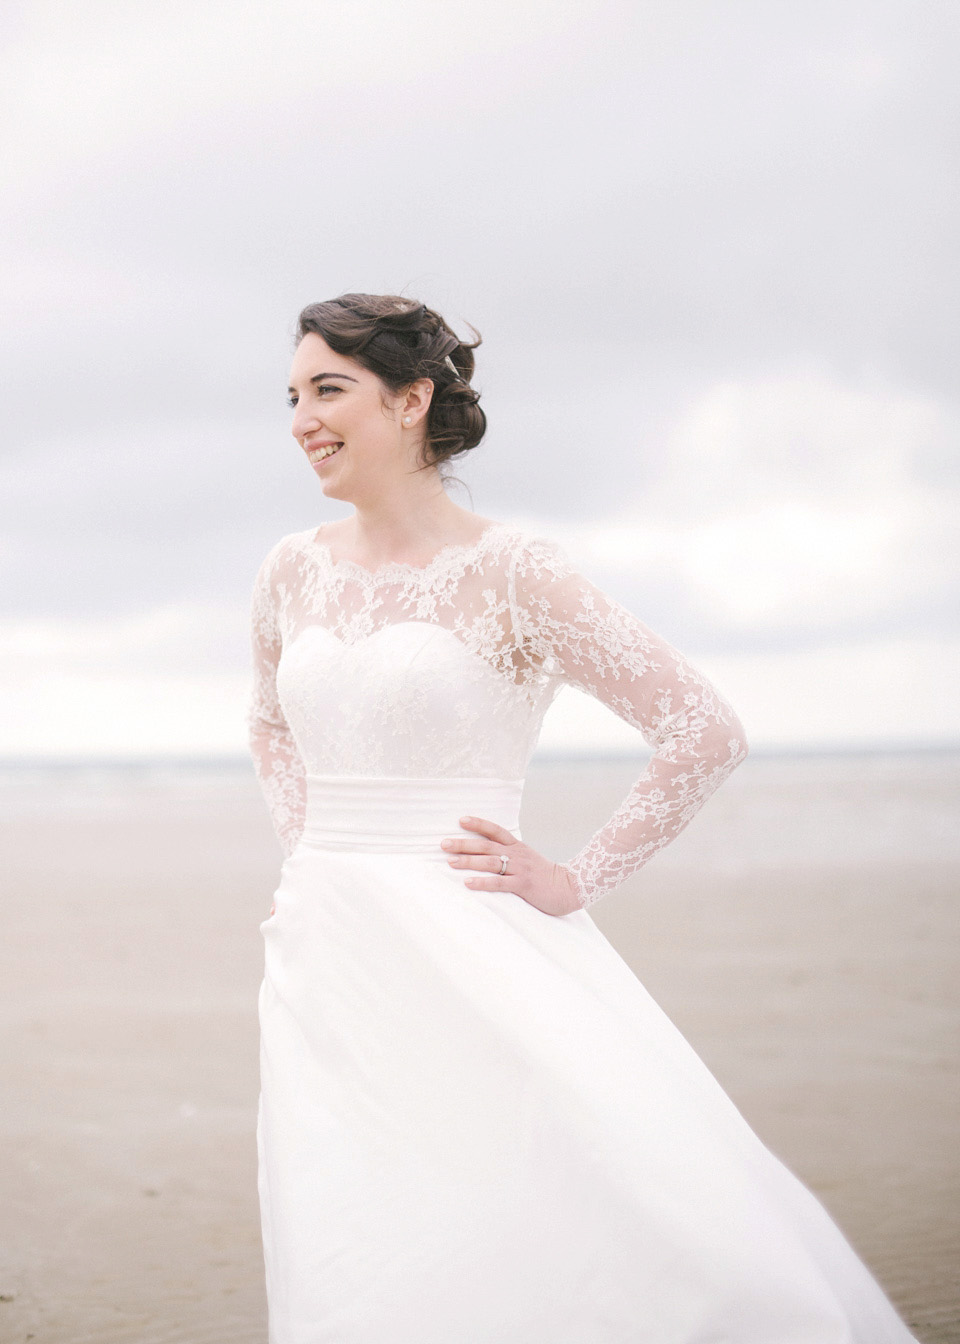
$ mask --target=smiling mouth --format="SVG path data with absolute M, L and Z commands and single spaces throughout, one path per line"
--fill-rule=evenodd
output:
M 341 442 L 336 444 L 326 445 L 320 448 L 309 450 L 308 455 L 310 462 L 316 464 L 337 452 L 345 445 Z

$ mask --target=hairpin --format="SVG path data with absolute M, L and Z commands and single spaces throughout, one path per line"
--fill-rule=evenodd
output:
M 444 358 L 445 363 L 458 379 L 462 379 L 462 376 L 449 355 Z

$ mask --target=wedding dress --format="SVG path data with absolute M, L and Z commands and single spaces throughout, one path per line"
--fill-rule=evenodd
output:
M 249 723 L 254 764 L 285 854 L 272 913 L 262 924 L 266 961 L 260 993 L 261 1071 L 257 1143 L 270 1344 L 909 1344 L 913 1337 L 819 1202 L 762 1144 L 693 1051 L 596 926 L 587 910 L 673 839 L 747 753 L 742 728 L 729 704 L 677 651 L 578 573 L 554 541 L 497 522 L 471 544 L 445 546 L 425 568 L 393 563 L 374 571 L 334 557 L 314 530 L 286 535 L 268 552 L 254 584 L 252 619 L 255 676 Z M 495 820 L 516 836 L 524 774 L 546 709 L 564 683 L 584 688 L 635 727 L 655 754 L 611 819 L 570 862 L 583 907 L 562 917 L 545 914 L 513 892 L 469 889 L 439 842 L 464 835 L 461 815 Z

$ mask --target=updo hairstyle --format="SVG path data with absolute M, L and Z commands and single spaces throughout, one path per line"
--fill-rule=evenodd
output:
M 419 378 L 430 378 L 434 386 L 426 420 L 425 459 L 420 469 L 447 461 L 478 445 L 486 430 L 486 417 L 479 405 L 480 393 L 469 385 L 475 366 L 473 350 L 482 343 L 480 335 L 473 327 L 474 343 L 462 342 L 437 312 L 416 301 L 399 296 L 348 293 L 331 300 L 310 304 L 299 314 L 296 337 L 298 343 L 309 333 L 318 334 L 332 350 L 352 359 L 375 374 L 392 393 L 399 393 Z M 448 355 L 459 373 L 458 377 L 445 361 Z

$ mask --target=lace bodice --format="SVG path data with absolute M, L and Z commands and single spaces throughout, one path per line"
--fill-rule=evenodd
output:
M 284 536 L 267 554 L 255 581 L 252 605 L 254 678 L 249 717 L 250 743 L 256 771 L 284 852 L 291 853 L 303 829 L 307 774 L 523 778 L 546 710 L 564 683 L 595 696 L 638 730 L 655 754 L 613 815 L 566 866 L 577 878 L 583 907 L 613 889 L 675 836 L 747 753 L 743 728 L 729 703 L 676 650 L 576 570 L 554 541 L 497 522 L 471 544 L 444 547 L 425 568 L 391 563 L 372 572 L 350 561 L 335 561 L 313 529 Z

